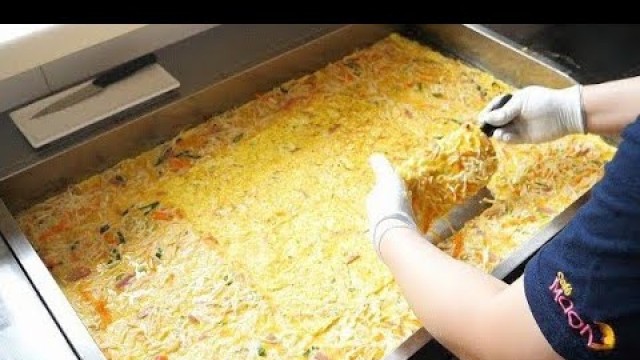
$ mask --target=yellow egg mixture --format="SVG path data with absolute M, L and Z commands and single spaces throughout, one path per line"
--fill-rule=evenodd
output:
M 111 359 L 378 359 L 399 345 L 420 326 L 384 265 L 377 258 L 368 238 L 364 200 L 374 181 L 367 160 L 372 152 L 383 152 L 397 165 L 413 153 L 467 123 L 494 96 L 512 89 L 494 77 L 398 35 L 393 35 L 307 76 L 286 83 L 244 105 L 216 117 L 135 158 L 124 161 L 19 214 L 19 223 L 105 355 Z M 487 271 L 594 184 L 602 176 L 602 167 L 616 151 L 594 135 L 575 135 L 537 146 L 510 146 L 493 142 L 499 164 L 489 186 L 497 199 L 491 207 L 441 247 L 449 253 Z

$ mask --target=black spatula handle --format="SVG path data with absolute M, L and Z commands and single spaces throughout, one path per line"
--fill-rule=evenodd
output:
M 497 129 L 501 127 L 502 126 L 496 126 L 486 123 L 484 123 L 481 128 L 482 132 L 489 137 L 491 137 L 495 131 Z M 506 94 L 501 98 L 499 102 L 494 105 L 489 111 L 493 111 L 503 107 L 507 102 L 511 100 L 512 96 L 512 94 Z
M 129 76 L 141 69 L 156 62 L 156 57 L 153 53 L 149 53 L 120 65 L 106 71 L 94 79 L 92 83 L 97 86 L 104 88 Z

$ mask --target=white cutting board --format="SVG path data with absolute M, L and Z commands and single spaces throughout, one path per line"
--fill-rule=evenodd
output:
M 63 97 L 90 83 L 91 80 L 31 104 L 12 112 L 10 116 L 15 124 L 34 148 L 38 148 L 131 107 L 155 97 L 180 86 L 180 83 L 159 64 L 154 64 L 139 71 L 127 78 L 105 88 L 105 90 L 94 96 L 63 110 L 40 117 L 34 118 L 31 117 L 50 104 Z

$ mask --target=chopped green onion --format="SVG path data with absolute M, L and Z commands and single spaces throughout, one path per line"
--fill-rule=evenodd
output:
M 165 161 L 172 155 L 173 151 L 172 147 L 167 147 L 163 152 L 158 158 L 154 164 L 154 166 L 157 166 L 161 164 Z
M 238 142 L 243 138 L 244 134 L 245 133 L 239 133 L 241 134 L 236 135 L 232 140 L 233 143 L 237 143 Z
M 102 225 L 99 229 L 100 234 L 104 234 L 106 232 L 110 229 L 110 225 L 108 224 L 104 224 L 106 225 Z
M 143 210 L 144 215 L 147 215 L 158 207 L 160 203 L 158 202 L 160 201 L 156 201 L 154 202 L 149 204 L 138 208 L 140 209 L 138 210 Z
M 225 285 L 228 286 L 232 284 L 233 284 L 233 279 L 230 278 L 229 275 L 225 275 L 223 278 L 224 282 L 225 280 Z
M 356 76 L 360 76 L 362 73 L 362 67 L 356 62 L 351 60 L 346 62 L 345 65 L 351 69 Z
M 200 159 L 202 156 L 195 154 L 194 154 L 189 151 L 183 151 L 175 155 L 175 157 L 183 157 L 191 159 Z
M 257 350 L 258 356 L 263 357 L 267 356 L 266 355 L 266 350 L 262 345 L 260 346 L 259 346 Z
M 108 181 L 113 185 L 119 186 L 123 186 L 126 185 L 126 180 L 123 176 L 119 175 L 117 175 L 112 178 Z
M 117 233 L 118 238 L 119 240 L 119 244 L 123 244 L 126 243 L 126 239 L 122 233 L 122 232 L 118 230 Z
M 313 345 L 303 353 L 304 358 L 305 357 L 309 357 L 310 356 L 312 352 L 314 352 L 319 349 L 319 347 L 315 345 Z
M 120 251 L 116 248 L 112 248 L 110 252 L 111 259 L 109 260 L 108 264 L 110 264 L 114 262 L 115 261 L 119 261 L 121 260 L 121 256 Z

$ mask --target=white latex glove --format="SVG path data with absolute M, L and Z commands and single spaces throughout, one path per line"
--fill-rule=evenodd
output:
M 367 198 L 367 210 L 370 228 L 370 233 L 372 244 L 379 257 L 383 260 L 380 251 L 382 242 L 387 231 L 394 228 L 409 228 L 417 231 L 417 227 L 412 212 L 411 206 L 407 198 L 404 182 L 395 171 L 390 163 L 383 154 L 375 154 L 370 157 L 370 164 L 376 176 L 376 183 Z
M 512 99 L 501 108 L 491 111 L 492 106 L 498 103 L 502 96 L 494 98 L 479 115 L 478 119 L 481 126 L 485 123 L 502 128 L 495 130 L 493 137 L 508 143 L 537 143 L 549 141 L 574 133 L 585 133 L 580 84 L 567 88 L 558 90 L 537 86 L 530 86 L 514 92 Z

